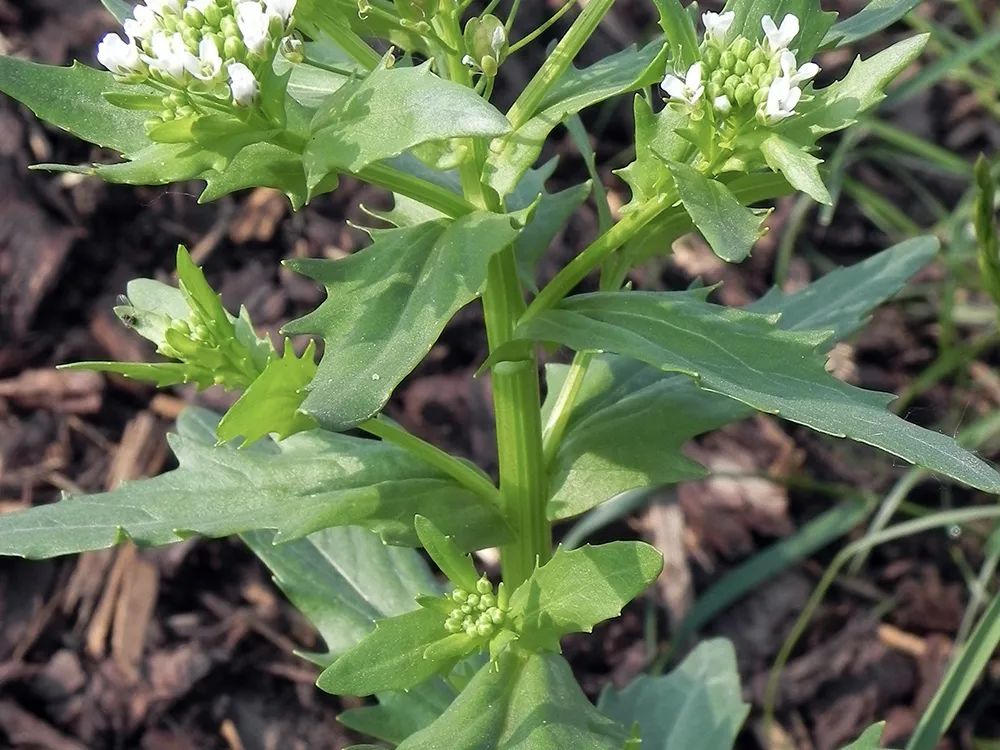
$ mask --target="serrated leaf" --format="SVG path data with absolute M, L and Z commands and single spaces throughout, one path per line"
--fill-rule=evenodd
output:
M 294 261 L 287 265 L 327 286 L 328 298 L 315 312 L 284 327 L 287 333 L 321 335 L 326 343 L 325 354 L 302 409 L 327 429 L 346 430 L 379 413 L 397 386 L 427 354 L 450 319 L 459 309 L 476 298 L 485 281 L 490 256 L 512 243 L 516 235 L 509 216 L 475 213 L 454 221 L 444 219 L 405 228 L 377 232 L 372 246 L 340 261 Z
M 685 153 L 690 150 L 690 143 L 678 134 L 678 130 L 688 116 L 681 108 L 667 106 L 655 114 L 645 97 L 637 95 L 634 100 L 635 137 L 636 159 L 632 164 L 616 172 L 630 187 L 632 200 L 622 211 L 627 212 L 633 207 L 647 202 L 662 193 L 670 180 L 667 162 L 682 161 Z
M 336 695 L 365 696 L 392 690 L 408 690 L 451 668 L 458 659 L 447 655 L 437 658 L 428 658 L 425 652 L 432 643 L 442 640 L 449 635 L 445 627 L 445 615 L 433 609 L 421 608 L 412 612 L 378 621 L 373 632 L 340 657 L 322 673 L 316 684 L 323 690 Z
M 653 0 L 659 14 L 659 22 L 671 51 L 671 60 L 675 67 L 686 70 L 692 63 L 699 59 L 699 46 L 694 22 L 690 13 L 684 8 L 679 0 Z
M 765 139 L 761 145 L 761 150 L 766 162 L 771 169 L 782 174 L 794 188 L 805 193 L 821 204 L 832 205 L 832 199 L 819 173 L 818 166 L 823 163 L 822 160 L 808 153 L 803 147 L 776 134 Z
M 625 729 L 598 712 L 582 693 L 566 661 L 555 654 L 523 654 L 509 651 L 501 656 L 496 666 L 486 665 L 480 670 L 447 711 L 429 727 L 399 744 L 398 750 L 562 750 L 569 748 L 585 748 L 589 750 L 621 750 L 629 737 Z
M 379 705 L 348 710 L 337 717 L 340 723 L 358 733 L 391 743 L 395 745 L 428 726 L 444 713 L 457 695 L 443 680 L 431 681 L 411 691 L 388 693 L 379 697 Z
M 813 99 L 800 108 L 800 113 L 794 118 L 789 118 L 788 123 L 782 130 L 794 142 L 806 144 L 813 143 L 824 135 L 847 127 L 857 121 L 859 115 L 875 106 L 885 98 L 885 90 L 896 77 L 919 57 L 928 40 L 928 35 L 918 35 L 899 42 L 865 60 L 857 57 L 845 77 L 825 88 L 816 91 Z
M 594 625 L 618 615 L 626 604 L 642 592 L 662 572 L 663 558 L 656 549 L 642 543 L 621 541 L 597 546 L 585 546 L 571 551 L 557 550 L 550 561 L 536 570 L 511 596 L 509 615 L 525 647 L 558 650 L 560 637 L 575 632 L 591 632 Z
M 676 748 L 697 748 L 701 750 L 731 750 L 750 709 L 742 699 L 735 652 L 730 642 L 722 638 L 701 643 L 671 674 L 659 677 L 640 676 L 621 691 L 608 686 L 602 694 L 598 706 L 606 714 L 626 726 L 639 725 L 643 750 L 672 750 Z
M 623 357 L 604 355 L 593 359 L 560 448 L 550 469 L 551 497 L 548 513 L 551 519 L 564 519 L 580 514 L 627 490 L 671 484 L 697 476 L 699 467 L 684 457 L 679 448 L 690 439 L 752 414 L 752 409 L 734 400 L 699 388 L 692 380 Z M 781 313 L 778 325 L 787 330 L 833 330 L 833 340 L 841 340 L 858 330 L 874 308 L 899 291 L 904 283 L 934 258 L 938 244 L 933 238 L 925 237 L 904 242 L 852 267 L 836 270 L 792 295 L 774 289 L 748 308 L 759 313 Z M 549 365 L 549 394 L 554 398 L 567 366 Z M 670 424 L 670 430 L 663 431 L 662 424 Z
M 673 162 L 668 165 L 681 202 L 696 226 L 717 255 L 727 262 L 738 263 L 746 259 L 760 236 L 762 223 L 765 217 L 744 206 L 740 202 L 726 186 L 701 174 L 693 168 L 679 162 Z
M 417 540 L 412 528 L 413 509 L 417 507 L 466 549 L 478 548 L 508 534 L 497 509 L 408 453 L 390 444 L 318 431 L 293 436 L 279 444 L 264 442 L 248 452 L 201 437 L 174 434 L 169 440 L 181 466 L 156 478 L 126 483 L 113 492 L 71 498 L 0 517 L 0 555 L 41 558 L 110 547 L 128 538 L 141 545 L 168 545 L 195 534 L 222 537 L 258 529 L 275 529 L 277 542 L 299 538 L 332 526 L 365 525 L 390 541 L 414 546 Z
M 313 133 L 303 153 L 310 187 L 317 185 L 332 171 L 356 172 L 375 162 L 395 157 L 423 143 L 461 137 L 494 137 L 510 131 L 510 124 L 500 112 L 470 89 L 435 76 L 427 63 L 419 67 L 379 67 L 363 79 L 344 84 L 317 114 L 313 123 Z
M 881 722 L 871 726 L 855 741 L 849 745 L 841 749 L 843 750 L 879 750 L 881 747 L 881 738 L 884 731 L 885 723 Z
M 640 50 L 633 47 L 612 55 L 585 69 L 571 68 L 553 88 L 541 105 L 539 112 L 527 122 L 501 139 L 491 148 L 484 171 L 485 182 L 503 197 L 512 193 L 525 173 L 535 164 L 550 133 L 562 122 L 586 108 L 627 92 L 637 90 L 662 78 L 666 49 L 660 42 L 654 42 Z
M 217 434 L 220 441 L 227 442 L 242 438 L 243 445 L 252 444 L 272 433 L 280 440 L 296 433 L 314 429 L 317 425 L 313 419 L 299 410 L 305 396 L 305 389 L 316 373 L 315 342 L 310 342 L 300 358 L 296 355 L 290 341 L 286 341 L 283 356 L 271 359 L 264 369 L 223 417 L 219 424 Z
M 830 341 L 830 332 L 790 332 L 781 330 L 773 317 L 715 306 L 682 293 L 620 293 L 589 294 L 567 299 L 556 309 L 542 314 L 517 329 L 520 338 L 561 343 L 578 351 L 603 350 L 637 359 L 665 370 L 689 376 L 703 389 L 725 395 L 747 405 L 834 436 L 845 437 L 880 448 L 910 462 L 990 493 L 1000 489 L 1000 476 L 993 467 L 959 446 L 953 438 L 915 426 L 885 410 L 893 396 L 866 391 L 839 381 L 825 371 L 825 359 L 817 349 Z
M 0 91 L 23 103 L 41 119 L 86 141 L 127 154 L 136 152 L 151 144 L 145 132 L 145 123 L 149 118 L 148 113 L 117 108 L 102 96 L 107 92 L 130 94 L 142 93 L 155 94 L 154 90 L 144 86 L 119 84 L 109 72 L 99 71 L 76 63 L 71 67 L 59 67 L 38 64 L 7 56 L 0 56 Z
M 764 15 L 770 15 L 779 25 L 785 14 L 794 14 L 800 21 L 800 32 L 790 46 L 795 50 L 798 59 L 804 61 L 812 58 L 832 26 L 837 13 L 823 12 L 817 0 L 727 0 L 724 10 L 736 12 L 736 16 L 729 33 L 731 39 L 740 33 L 752 41 L 764 38 L 761 21 Z

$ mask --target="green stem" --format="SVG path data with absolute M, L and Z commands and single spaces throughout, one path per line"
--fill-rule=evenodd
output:
M 505 515 L 515 531 L 515 540 L 501 549 L 503 579 L 509 587 L 516 588 L 531 575 L 537 564 L 545 563 L 551 554 L 551 529 L 546 513 L 548 494 L 543 454 L 538 371 L 536 358 L 531 353 L 522 360 L 499 363 L 492 371 L 493 396 L 495 409 L 501 495 Z M 512 246 L 495 256 L 491 262 L 483 300 L 489 344 L 492 351 L 513 339 L 516 322 L 525 309 L 524 300 Z
M 367 70 L 373 70 L 381 63 L 382 57 L 361 37 L 348 26 L 330 14 L 321 11 L 315 14 L 313 21 L 320 30 L 327 35 L 350 57 Z
M 521 321 L 526 321 L 555 306 L 594 270 L 602 266 L 611 256 L 617 250 L 630 240 L 648 224 L 670 206 L 674 200 L 672 196 L 664 194 L 645 203 L 596 240 L 558 273 L 543 289 L 528 308 Z
M 562 6 L 545 22 L 517 42 L 511 45 L 509 49 L 509 54 L 513 54 L 532 42 L 536 39 L 553 25 L 569 11 L 571 7 L 575 4 L 576 0 L 566 0 Z
M 460 195 L 444 187 L 389 166 L 382 162 L 377 162 L 355 173 L 360 180 L 412 198 L 453 218 L 464 216 L 475 211 L 476 207 Z
M 496 486 L 478 468 L 450 454 L 412 434 L 388 419 L 382 416 L 361 423 L 358 428 L 387 442 L 399 446 L 437 468 L 470 490 L 495 503 L 500 503 L 500 494 Z
M 546 95 L 567 70 L 586 42 L 593 34 L 613 4 L 615 0 L 591 0 L 512 106 L 507 115 L 515 130 L 524 124 L 535 114 Z

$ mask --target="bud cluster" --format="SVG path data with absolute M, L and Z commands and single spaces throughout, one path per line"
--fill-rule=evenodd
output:
M 769 15 L 762 18 L 763 39 L 752 41 L 741 34 L 729 40 L 729 31 L 735 19 L 734 12 L 704 14 L 705 34 L 700 49 L 701 59 L 690 66 L 683 79 L 670 73 L 663 81 L 662 87 L 672 101 L 690 107 L 693 116 L 700 119 L 710 112 L 714 118 L 739 123 L 754 121 L 769 127 L 793 115 L 802 95 L 802 87 L 819 72 L 819 66 L 809 61 L 800 67 L 790 46 L 799 32 L 799 19 L 791 14 L 786 15 L 778 26 Z
M 164 356 L 189 365 L 204 373 L 193 379 L 205 385 L 219 385 L 229 390 L 245 388 L 255 380 L 259 373 L 254 365 L 251 353 L 233 337 L 219 341 L 207 325 L 197 319 L 196 313 L 193 320 L 175 319 L 170 320 L 164 332 L 163 340 L 157 344 L 157 352 Z
M 489 580 L 485 576 L 477 582 L 476 591 L 470 592 L 460 588 L 455 589 L 449 597 L 456 605 L 447 618 L 445 625 L 446 630 L 453 634 L 464 633 L 472 637 L 490 638 L 495 635 L 506 621 L 506 605 L 502 583 L 496 595 Z
M 239 107 L 252 106 L 258 98 L 261 78 L 280 49 L 288 48 L 296 0 L 146 0 L 134 7 L 133 16 L 124 22 L 125 39 L 116 33 L 107 34 L 98 47 L 98 61 L 125 83 L 146 82 L 169 90 L 164 97 L 160 119 L 164 121 L 194 116 L 200 112 L 199 102 L 204 97 Z
M 490 13 L 470 20 L 465 27 L 464 38 L 466 53 L 462 62 L 490 79 L 496 76 L 500 66 L 509 55 L 509 42 L 506 27 L 500 19 Z

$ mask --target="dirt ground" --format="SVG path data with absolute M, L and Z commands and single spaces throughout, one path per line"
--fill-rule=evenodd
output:
M 363 246 L 365 237 L 347 222 L 362 218 L 357 204 L 384 205 L 385 197 L 351 182 L 296 215 L 272 192 L 261 190 L 198 207 L 194 185 L 156 189 L 112 187 L 74 176 L 27 172 L 33 162 L 89 162 L 101 154 L 40 124 L 23 108 L 0 97 L 0 513 L 54 500 L 62 492 L 98 491 L 172 466 L 163 435 L 186 403 L 225 407 L 225 395 L 178 390 L 157 394 L 145 386 L 86 373 L 55 372 L 54 364 L 86 359 L 141 360 L 151 353 L 112 316 L 111 307 L 129 279 L 145 275 L 168 280 L 177 243 L 186 243 L 232 310 L 245 303 L 258 325 L 270 331 L 319 304 L 323 293 L 313 284 L 278 267 L 282 257 L 339 257 Z M 334 721 L 341 703 L 313 687 L 316 671 L 291 651 L 316 647 L 314 633 L 273 588 L 263 567 L 236 541 L 191 540 L 165 549 L 140 552 L 131 547 L 42 563 L 0 560 L 0 748 L 66 750 L 137 748 L 143 750 L 321 750 L 345 747 L 352 739 Z M 841 577 L 790 664 L 778 707 L 788 746 L 826 750 L 847 742 L 874 720 L 888 720 L 887 742 L 900 744 L 933 694 L 968 599 L 960 559 L 977 568 L 982 552 L 981 533 L 922 535 L 877 551 L 861 575 Z M 639 534 L 666 550 L 676 575 L 591 638 L 572 640 L 565 651 L 592 697 L 609 681 L 624 682 L 644 667 L 646 614 L 653 611 L 662 639 L 698 593 L 735 564 L 790 533 L 836 500 L 799 482 L 730 481 L 681 486 L 678 505 L 658 504 L 602 535 Z M 484 354 L 480 311 L 472 306 L 461 312 L 423 366 L 402 386 L 388 411 L 410 429 L 490 468 L 493 464 L 488 381 L 471 379 Z M 883 494 L 900 471 L 887 459 L 762 417 L 702 440 L 693 450 L 715 468 L 812 479 L 825 485 Z M 839 373 L 866 387 L 900 393 L 939 354 L 938 308 L 947 271 L 940 265 L 922 275 L 919 299 L 881 311 L 862 338 L 838 351 Z M 749 699 L 759 706 L 765 677 L 783 637 L 831 557 L 829 550 L 766 584 L 716 619 L 704 633 L 734 639 Z M 0 0 L 0 52 L 53 63 L 92 61 L 95 42 L 113 23 L 96 0 Z M 725 281 L 722 300 L 744 305 L 771 285 L 778 244 L 793 214 L 788 200 L 773 215 L 772 230 L 746 266 L 724 269 L 694 238 L 680 242 L 673 259 L 636 272 L 634 282 L 645 289 L 676 288 L 697 277 Z M 970 160 L 981 150 L 995 152 L 1000 130 L 960 84 L 942 83 L 897 113 L 897 122 Z M 964 376 L 946 378 L 911 401 L 908 418 L 951 432 L 998 407 L 995 351 L 987 350 Z M 854 206 L 839 208 L 834 231 L 809 222 L 790 266 L 790 284 L 802 284 L 822 272 L 824 260 L 843 265 L 866 257 L 890 243 Z M 973 738 L 1000 738 L 1000 665 L 996 664 L 956 723 L 950 747 L 973 749 Z M 627 104 L 588 115 L 616 197 L 628 199 L 609 169 L 627 162 L 630 124 Z M 596 56 L 652 34 L 652 2 L 621 0 L 589 53 Z M 851 175 L 921 222 L 915 202 L 888 174 L 861 166 Z M 910 498 L 931 507 L 986 501 L 960 489 L 927 481 Z M 590 208 L 581 211 L 553 250 L 551 264 L 567 257 L 596 230 Z M 565 156 L 557 180 L 581 180 L 582 167 L 560 134 L 551 151 Z M 950 208 L 967 186 L 935 177 L 934 195 Z M 509 66 L 512 89 L 528 77 L 538 59 L 517 57 Z M 762 739 L 752 718 L 740 747 L 760 747 Z M 822 62 L 831 70 L 850 61 L 839 53 Z M 544 16 L 541 0 L 529 15 Z

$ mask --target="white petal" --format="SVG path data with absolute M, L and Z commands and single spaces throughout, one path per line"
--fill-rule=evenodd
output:
M 732 11 L 721 14 L 712 12 L 705 12 L 702 17 L 706 32 L 706 37 L 712 39 L 721 40 L 725 37 L 732 25 L 735 19 L 735 12 Z
M 244 42 L 249 50 L 256 54 L 262 54 L 266 49 L 269 39 L 270 17 L 257 2 L 243 2 L 237 6 L 236 11 L 237 24 L 240 30 Z
M 296 4 L 296 0 L 265 0 L 266 5 L 269 13 L 278 17 L 284 22 L 288 21 L 294 11 Z
M 779 30 L 783 40 L 785 40 L 786 44 L 791 42 L 798 34 L 800 29 L 799 19 L 793 14 L 786 14 L 781 23 Z
M 792 77 L 795 73 L 797 64 L 794 53 L 787 49 L 781 51 L 779 58 L 779 64 L 783 76 L 788 77 Z
M 118 75 L 127 75 L 139 69 L 141 62 L 139 50 L 132 40 L 126 42 L 118 34 L 110 33 L 103 38 L 98 47 L 97 56 L 99 62 L 110 71 Z
M 671 98 L 686 100 L 687 89 L 683 81 L 677 76 L 669 73 L 662 82 L 661 87 Z
M 696 62 L 690 66 L 685 77 L 685 84 L 688 89 L 693 91 L 701 86 L 702 82 L 702 72 L 703 70 L 701 62 Z
M 235 103 L 239 106 L 249 106 L 254 103 L 259 92 L 259 85 L 255 77 L 248 67 L 241 63 L 231 63 L 228 68 L 232 96 Z
M 809 62 L 800 67 L 797 71 L 794 78 L 795 78 L 796 82 L 806 82 L 814 78 L 820 71 L 820 66 L 814 62 Z
M 713 102 L 713 106 L 715 110 L 724 115 L 728 114 L 732 109 L 731 103 L 727 96 L 722 95 L 715 98 Z

